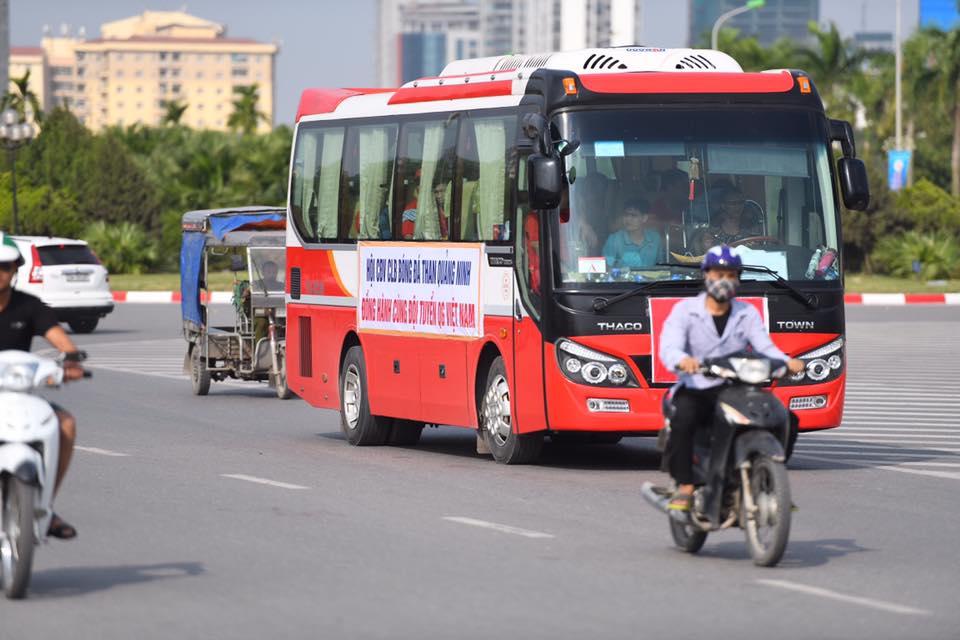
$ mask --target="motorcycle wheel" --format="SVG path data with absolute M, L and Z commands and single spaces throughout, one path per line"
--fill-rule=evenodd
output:
M 777 565 L 785 550 L 789 535 L 791 512 L 791 498 L 787 471 L 784 463 L 777 462 L 765 456 L 760 456 L 753 460 L 750 472 L 750 488 L 757 511 L 753 519 L 744 514 L 747 544 L 755 565 L 768 567 Z
M 20 599 L 25 597 L 31 576 L 33 553 L 35 545 L 34 536 L 34 509 L 36 488 L 10 476 L 3 493 L 4 499 L 2 519 L 3 537 L 0 541 L 0 560 L 3 589 L 8 599 Z
M 692 523 L 681 523 L 671 517 L 669 519 L 671 533 L 675 543 L 678 548 L 688 553 L 697 553 L 703 546 L 707 537 L 707 533 Z

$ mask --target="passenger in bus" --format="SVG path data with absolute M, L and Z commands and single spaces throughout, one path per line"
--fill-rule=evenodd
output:
M 440 238 L 445 240 L 449 238 L 449 214 L 446 203 L 447 201 L 447 192 L 450 185 L 440 182 L 436 182 L 432 188 L 432 192 L 437 214 Z
M 670 169 L 661 174 L 660 193 L 654 202 L 650 212 L 654 218 L 661 224 L 680 224 L 689 205 L 689 177 L 684 171 L 677 169 Z
M 638 198 L 626 202 L 621 218 L 622 229 L 610 235 L 604 244 L 603 252 L 608 268 L 626 268 L 635 269 L 653 267 L 658 262 L 663 261 L 663 252 L 660 234 L 648 224 L 650 217 L 649 213 L 650 207 L 646 200 Z
M 717 225 L 710 229 L 716 244 L 730 245 L 743 239 L 756 235 L 754 231 L 744 227 L 743 223 L 745 198 L 741 190 L 735 186 L 729 185 L 722 190 L 719 202 L 719 208 L 713 221 Z
M 403 239 L 410 240 L 414 239 L 416 227 L 419 192 L 420 187 L 418 183 L 413 186 L 413 190 L 410 198 L 404 206 L 402 214 L 401 231 Z M 418 171 L 418 181 L 419 179 L 419 169 Z

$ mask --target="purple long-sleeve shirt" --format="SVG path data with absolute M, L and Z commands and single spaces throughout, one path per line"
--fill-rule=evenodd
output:
M 749 346 L 756 352 L 773 359 L 787 360 L 788 356 L 774 345 L 756 308 L 749 304 L 733 299 L 730 315 L 722 336 L 718 335 L 713 318 L 706 308 L 706 292 L 702 293 L 695 298 L 686 299 L 676 304 L 664 324 L 660 339 L 659 357 L 666 368 L 674 371 L 682 359 L 688 356 L 701 360 L 711 357 L 719 357 L 742 350 Z M 721 380 L 700 375 L 680 374 L 680 385 L 697 389 L 706 389 L 722 384 Z

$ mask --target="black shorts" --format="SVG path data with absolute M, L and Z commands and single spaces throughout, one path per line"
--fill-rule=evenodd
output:
M 69 413 L 67 410 L 57 403 L 50 401 L 48 402 L 53 410 L 58 413 Z

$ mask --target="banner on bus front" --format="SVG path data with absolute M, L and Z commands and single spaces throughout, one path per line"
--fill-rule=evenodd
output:
M 482 244 L 428 244 L 377 242 L 360 242 L 358 246 L 360 279 L 358 313 L 359 331 L 433 335 L 455 337 L 481 337 L 483 324 L 480 285 Z

